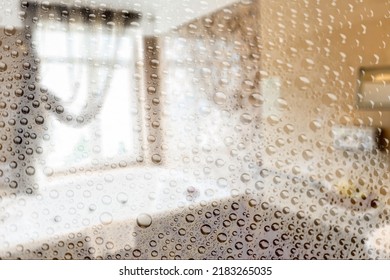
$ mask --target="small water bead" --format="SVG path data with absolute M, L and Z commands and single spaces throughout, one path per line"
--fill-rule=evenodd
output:
M 149 214 L 143 213 L 141 213 L 137 218 L 137 225 L 142 228 L 148 228 L 152 223 L 152 218 Z
M 276 256 L 280 257 L 283 256 L 284 252 L 282 248 L 279 248 L 275 250 L 275 252 Z
M 250 181 L 251 180 L 251 176 L 247 173 L 243 173 L 240 178 L 240 180 L 244 183 L 246 183 Z
M 35 168 L 31 166 L 28 166 L 26 169 L 26 174 L 30 176 L 34 175 L 35 173 Z
M 221 159 L 217 159 L 215 162 L 215 165 L 218 167 L 223 167 L 225 164 L 226 163 L 225 160 Z
M 252 93 L 249 97 L 249 101 L 251 105 L 255 107 L 259 107 L 264 103 L 264 99 L 262 95 L 258 93 Z
M 115 247 L 113 242 L 109 241 L 108 241 L 105 246 L 107 249 L 111 250 Z
M 139 258 L 142 254 L 142 253 L 139 249 L 135 249 L 132 254 L 133 254 L 134 257 Z
M 41 125 L 44 123 L 44 118 L 41 116 L 39 116 L 35 118 L 35 120 L 36 124 Z
M 152 162 L 156 164 L 159 164 L 161 161 L 162 160 L 160 155 L 159 154 L 155 154 L 153 155 L 152 156 Z
M 217 236 L 217 241 L 221 243 L 222 243 L 226 242 L 228 238 L 227 234 L 223 233 L 219 233 Z
M 21 144 L 22 142 L 22 138 L 20 136 L 16 136 L 13 141 L 15 144 Z
M 178 231 L 178 234 L 181 236 L 185 236 L 186 234 L 186 230 L 184 228 L 180 228 Z
M 126 193 L 122 192 L 121 192 L 117 194 L 117 198 L 116 196 L 118 202 L 122 204 L 123 204 L 127 203 L 128 199 L 128 195 Z
M 24 95 L 24 93 L 23 89 L 18 88 L 18 89 L 15 90 L 15 96 L 20 97 Z
M 265 239 L 262 239 L 259 243 L 260 248 L 264 250 L 268 248 L 269 246 L 269 241 Z
M 113 219 L 113 218 L 112 214 L 108 212 L 105 212 L 101 214 L 99 218 L 101 223 L 104 225 L 108 225 L 112 223 Z
M 245 225 L 245 221 L 243 219 L 239 219 L 238 221 L 237 219 L 237 226 L 242 227 Z
M 61 114 L 64 112 L 64 107 L 60 105 L 58 105 L 58 107 L 57 105 L 55 109 L 56 113 Z
M 228 182 L 226 178 L 222 177 L 217 180 L 217 185 L 220 187 L 224 188 L 228 186 Z
M 243 113 L 240 117 L 241 124 L 242 123 L 246 125 L 251 123 L 252 121 L 252 116 L 248 113 Z
M 250 199 L 248 203 L 250 207 L 256 207 L 257 203 L 258 202 L 254 199 Z
M 0 72 L 5 72 L 6 71 L 8 67 L 6 63 L 2 62 L 0 62 Z
M 235 247 L 237 250 L 241 250 L 244 246 L 242 242 L 236 242 Z
M 191 214 L 187 214 L 186 217 L 186 221 L 189 223 L 191 223 L 195 221 L 195 216 Z
M 203 225 L 200 230 L 203 235 L 206 235 L 210 234 L 212 229 L 211 228 L 209 225 Z
M 25 114 L 29 114 L 30 112 L 30 108 L 28 106 L 24 106 L 21 110 L 22 113 Z
M 303 158 L 306 160 L 310 160 L 314 158 L 314 154 L 313 151 L 308 149 L 309 150 L 304 150 L 302 154 Z
M 65 253 L 64 258 L 65 260 L 69 260 L 73 259 L 73 255 L 72 254 L 68 252 L 69 253 Z
M 198 246 L 198 253 L 203 254 L 206 252 L 206 248 L 204 246 L 200 246 L 199 248 Z
M 152 69 L 157 69 L 159 67 L 160 61 L 156 59 L 152 59 L 149 64 L 150 65 Z
M 231 205 L 231 209 L 237 211 L 240 207 L 238 203 L 237 202 L 233 202 Z M 232 213 L 232 214 L 236 215 L 233 213 Z
M 101 200 L 103 204 L 108 205 L 110 205 L 112 203 L 112 199 L 111 196 L 107 195 L 104 195 Z
M 225 94 L 226 93 L 220 92 L 216 92 L 215 94 L 214 92 L 213 98 L 214 102 L 218 105 L 222 105 L 226 103 L 227 98 Z

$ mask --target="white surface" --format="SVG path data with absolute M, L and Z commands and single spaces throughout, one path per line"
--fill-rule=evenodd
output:
M 37 196 L 19 197 L 15 199 L 5 197 L 2 201 L 3 210 L 0 214 L 0 252 L 10 250 L 19 244 L 25 244 L 43 241 L 48 242 L 55 236 L 65 236 L 69 233 L 90 229 L 97 225 L 110 225 L 122 221 L 135 225 L 135 221 L 139 214 L 146 213 L 152 216 L 177 210 L 187 206 L 230 197 L 230 188 L 219 188 L 215 181 L 209 180 L 201 181 L 188 174 L 179 173 L 174 170 L 154 167 L 142 167 L 140 168 L 125 168 L 101 172 L 91 172 L 86 174 L 66 176 L 59 176 L 50 180 L 43 176 L 37 179 L 40 186 Z

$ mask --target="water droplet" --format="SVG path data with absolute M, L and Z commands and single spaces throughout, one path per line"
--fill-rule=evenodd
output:
M 250 124 L 252 121 L 252 117 L 251 115 L 247 113 L 243 113 L 240 117 L 240 121 L 244 124 Z
M 299 77 L 296 81 L 297 86 L 301 89 L 307 89 L 307 88 L 310 83 L 310 82 L 309 78 L 305 77 L 306 76 L 303 76 Z
M 110 250 L 114 248 L 114 243 L 110 241 L 108 241 L 105 246 L 106 248 Z
M 311 122 L 310 125 L 311 130 L 315 131 L 314 132 L 322 128 L 322 125 L 320 121 L 316 120 L 315 120 Z
M 214 102 L 219 105 L 221 105 L 225 104 L 225 103 L 227 99 L 226 95 L 222 92 L 216 92 L 213 97 Z
M 97 245 L 102 245 L 104 241 L 105 240 L 101 237 L 96 237 L 95 242 Z
M 116 196 L 118 202 L 123 204 L 127 203 L 128 199 L 128 195 L 126 193 L 122 192 L 120 192 L 119 194 L 118 192 L 117 198 Z
M 152 217 L 148 214 L 143 213 L 139 215 L 138 214 L 137 221 L 137 225 L 142 228 L 148 228 L 152 223 Z
M 55 109 L 56 113 L 61 114 L 64 112 L 64 107 L 60 105 L 58 105 L 58 107 L 57 105 Z
M 262 95 L 258 93 L 252 93 L 249 97 L 249 101 L 252 106 L 257 107 L 261 106 L 264 103 L 264 99 Z
M 30 176 L 34 175 L 35 173 L 35 168 L 31 166 L 28 166 L 26 169 L 26 174 Z
M 4 27 L 4 34 L 7 36 L 11 36 L 15 35 L 16 31 L 16 30 L 15 26 L 9 25 L 8 25 Z
M 280 257 L 283 256 L 284 252 L 282 248 L 279 248 L 275 250 L 275 252 L 276 256 Z
M 141 255 L 142 254 L 140 250 L 139 249 L 135 249 L 133 252 L 133 256 L 137 258 L 139 258 Z
M 247 173 L 243 173 L 240 178 L 240 180 L 244 183 L 246 183 L 250 181 L 251 180 L 251 176 Z
M 152 59 L 150 62 L 150 64 L 151 68 L 156 69 L 159 67 L 159 62 L 160 64 L 159 60 L 155 59 Z
M 221 233 L 217 235 L 217 241 L 221 243 L 223 243 L 227 241 L 227 235 L 225 233 Z
M 20 89 L 16 89 L 15 91 L 15 95 L 18 97 L 20 97 L 24 95 L 24 91 L 23 90 L 19 88 Z
M 226 180 L 227 179 L 222 177 L 217 180 L 217 185 L 220 187 L 224 188 L 228 186 L 228 181 Z
M 243 243 L 241 242 L 236 242 L 235 247 L 237 250 L 241 250 L 243 247 Z
M 8 68 L 6 63 L 2 62 L 0 62 L 0 72 L 3 72 L 7 70 L 7 68 Z
M 152 162 L 156 164 L 159 164 L 161 161 L 161 156 L 159 154 L 156 154 L 152 155 Z
M 259 243 L 260 248 L 263 249 L 267 249 L 269 246 L 269 241 L 268 241 L 264 239 L 262 239 Z
M 73 259 L 73 258 L 72 254 L 68 252 L 69 253 L 65 253 L 64 258 L 64 259 L 69 260 Z
M 22 138 L 20 136 L 16 136 L 13 141 L 15 144 L 21 144 L 22 142 Z
M 186 230 L 184 228 L 180 228 L 178 231 L 179 235 L 181 236 L 185 236 L 186 234 Z
M 194 222 L 195 218 L 196 217 L 192 214 L 187 214 L 185 220 L 186 218 L 186 221 L 190 223 Z
M 49 1 L 43 1 L 41 4 L 41 9 L 44 11 L 48 11 L 50 9 L 50 5 Z
M 203 254 L 206 252 L 206 248 L 204 246 L 200 246 L 198 249 L 198 253 Z
M 207 235 L 211 233 L 211 227 L 208 225 L 203 225 L 200 230 L 203 235 Z
M 248 203 L 250 207 L 255 207 L 257 205 L 257 201 L 254 199 L 250 199 Z
M 101 214 L 99 218 L 100 218 L 100 222 L 104 225 L 108 225 L 112 223 L 113 219 L 113 218 L 112 214 L 108 212 L 105 212 Z
M 329 93 L 325 94 L 325 95 L 323 99 L 324 103 L 327 104 L 335 102 L 337 102 L 338 98 L 334 93 Z
M 312 150 L 304 150 L 302 154 L 303 158 L 306 160 L 311 160 L 314 156 L 314 154 Z
M 35 118 L 35 122 L 39 125 L 42 125 L 44 122 L 44 118 L 41 116 L 39 116 Z

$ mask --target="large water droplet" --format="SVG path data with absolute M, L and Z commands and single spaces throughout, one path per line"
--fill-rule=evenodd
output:
M 15 35 L 16 31 L 16 30 L 15 26 L 9 25 L 8 25 L 4 27 L 4 34 L 8 36 L 12 36 Z
M 149 214 L 143 213 L 142 213 L 138 215 L 137 220 L 137 225 L 142 228 L 146 228 L 150 226 L 152 223 L 152 218 Z

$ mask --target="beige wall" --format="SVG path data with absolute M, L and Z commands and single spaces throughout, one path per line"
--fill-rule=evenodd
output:
M 262 69 L 270 75 L 283 76 L 282 93 L 292 107 L 288 117 L 294 116 L 303 120 L 312 117 L 326 116 L 326 119 L 342 125 L 369 125 L 383 128 L 389 138 L 390 123 L 389 112 L 369 111 L 357 110 L 355 101 L 357 88 L 357 72 L 359 67 L 364 66 L 388 65 L 390 61 L 389 52 L 385 50 L 390 40 L 388 35 L 390 31 L 388 13 L 388 5 L 383 1 L 364 1 L 360 3 L 353 1 L 334 1 L 320 2 L 299 0 L 290 2 L 280 1 L 260 1 L 261 34 L 263 46 L 262 59 Z M 337 97 L 337 101 L 331 104 L 332 100 L 327 97 L 327 93 L 334 93 Z M 306 77 L 311 82 L 305 85 L 298 77 Z M 321 108 L 320 114 L 313 111 Z M 300 109 L 304 103 L 305 110 Z

